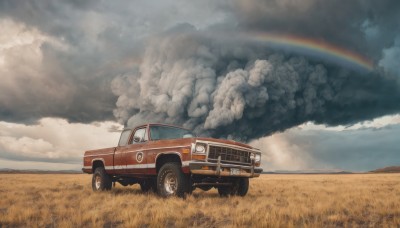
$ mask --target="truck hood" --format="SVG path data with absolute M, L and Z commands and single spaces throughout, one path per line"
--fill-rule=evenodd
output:
M 250 149 L 258 149 L 253 147 L 252 147 L 246 144 L 238 142 L 231 140 L 220 139 L 210 138 L 197 137 L 193 139 L 198 140 L 212 142 L 221 143 L 231 145 L 238 146 Z

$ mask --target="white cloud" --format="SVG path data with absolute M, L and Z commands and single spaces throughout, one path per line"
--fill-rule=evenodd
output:
M 400 124 L 400 114 L 397 114 L 393 115 L 389 115 L 377 118 L 374 119 L 369 121 L 359 122 L 355 124 L 346 126 L 347 125 L 343 125 L 335 126 L 333 127 L 324 125 L 316 124 L 309 122 L 302 124 L 297 127 L 298 128 L 302 130 L 318 130 L 337 131 L 354 130 L 371 128 L 372 129 L 378 129 L 394 125 Z
M 35 139 L 27 137 L 16 138 L 7 136 L 2 136 L 4 137 L 0 137 L 0 147 L 3 151 L 7 151 L 14 154 L 19 153 L 20 155 L 40 157 L 41 156 L 47 156 L 51 158 L 52 158 L 57 154 L 53 154 L 54 148 L 52 144 L 40 138 L 41 139 Z
M 307 145 L 297 145 L 291 142 L 286 137 L 285 133 L 278 133 L 270 136 L 255 140 L 250 143 L 253 147 L 260 148 L 262 152 L 262 164 L 264 171 L 269 170 L 302 170 L 311 168 L 312 159 L 307 153 Z
M 251 145 L 261 149 L 263 158 L 262 165 L 265 170 L 289 170 L 320 169 L 358 171 L 367 171 L 388 166 L 400 165 L 400 150 L 398 146 L 398 135 L 400 135 L 400 115 L 392 115 L 379 118 L 350 126 L 327 127 L 323 125 L 316 125 L 312 123 L 308 123 L 289 129 L 282 133 L 277 133 L 271 136 L 265 137 L 252 141 Z
M 112 147 L 116 145 L 119 137 L 119 132 L 111 131 L 116 128 L 121 129 L 123 126 L 115 122 L 98 122 L 90 124 L 68 123 L 66 120 L 53 118 L 44 118 L 34 125 L 28 125 L 4 122 L 0 122 L 0 159 L 5 159 L 19 161 L 41 161 L 76 164 L 79 164 L 85 150 L 99 148 Z

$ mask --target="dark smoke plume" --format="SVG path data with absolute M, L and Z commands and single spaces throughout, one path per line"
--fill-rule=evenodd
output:
M 230 137 L 244 141 L 287 129 L 308 121 L 329 125 L 350 124 L 399 111 L 400 92 L 397 77 L 391 77 L 378 69 L 367 74 L 362 74 L 331 64 L 307 59 L 301 56 L 280 53 L 258 44 L 240 45 L 239 41 L 213 38 L 197 31 L 185 32 L 167 33 L 161 38 L 154 39 L 148 44 L 143 60 L 137 71 L 131 75 L 117 77 L 112 84 L 113 92 L 119 97 L 114 115 L 122 122 L 131 126 L 150 121 L 178 124 L 195 130 L 199 133 L 219 137 Z

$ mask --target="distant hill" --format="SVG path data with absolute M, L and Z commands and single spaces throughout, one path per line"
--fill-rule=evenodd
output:
M 352 174 L 353 172 L 346 171 L 342 170 L 277 170 L 273 171 L 266 171 L 262 173 L 264 174 Z
M 3 174 L 78 174 L 82 173 L 82 171 L 76 170 L 46 170 L 30 169 L 20 170 L 4 168 L 5 169 L 0 169 L 0 173 Z
M 376 173 L 400 173 L 400 166 L 390 166 L 388 167 L 382 168 L 371 171 L 369 172 Z

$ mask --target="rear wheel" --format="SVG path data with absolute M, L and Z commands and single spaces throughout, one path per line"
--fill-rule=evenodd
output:
M 237 189 L 236 195 L 241 196 L 245 196 L 247 194 L 249 187 L 249 178 L 240 178 L 238 183 L 239 185 Z
M 173 163 L 167 163 L 162 166 L 158 174 L 157 181 L 157 190 L 160 196 L 165 197 L 176 196 L 180 197 L 184 197 L 185 193 L 188 192 L 189 182 L 188 177 L 182 172 L 181 167 L 179 163 L 171 162 Z
M 100 191 L 111 190 L 112 186 L 112 181 L 108 174 L 106 172 L 104 168 L 105 167 L 99 167 L 97 168 L 96 168 L 92 178 L 92 187 L 93 191 Z
M 231 195 L 232 191 L 231 186 L 219 186 L 218 188 L 218 192 L 220 196 L 224 197 L 228 197 L 226 196 Z

